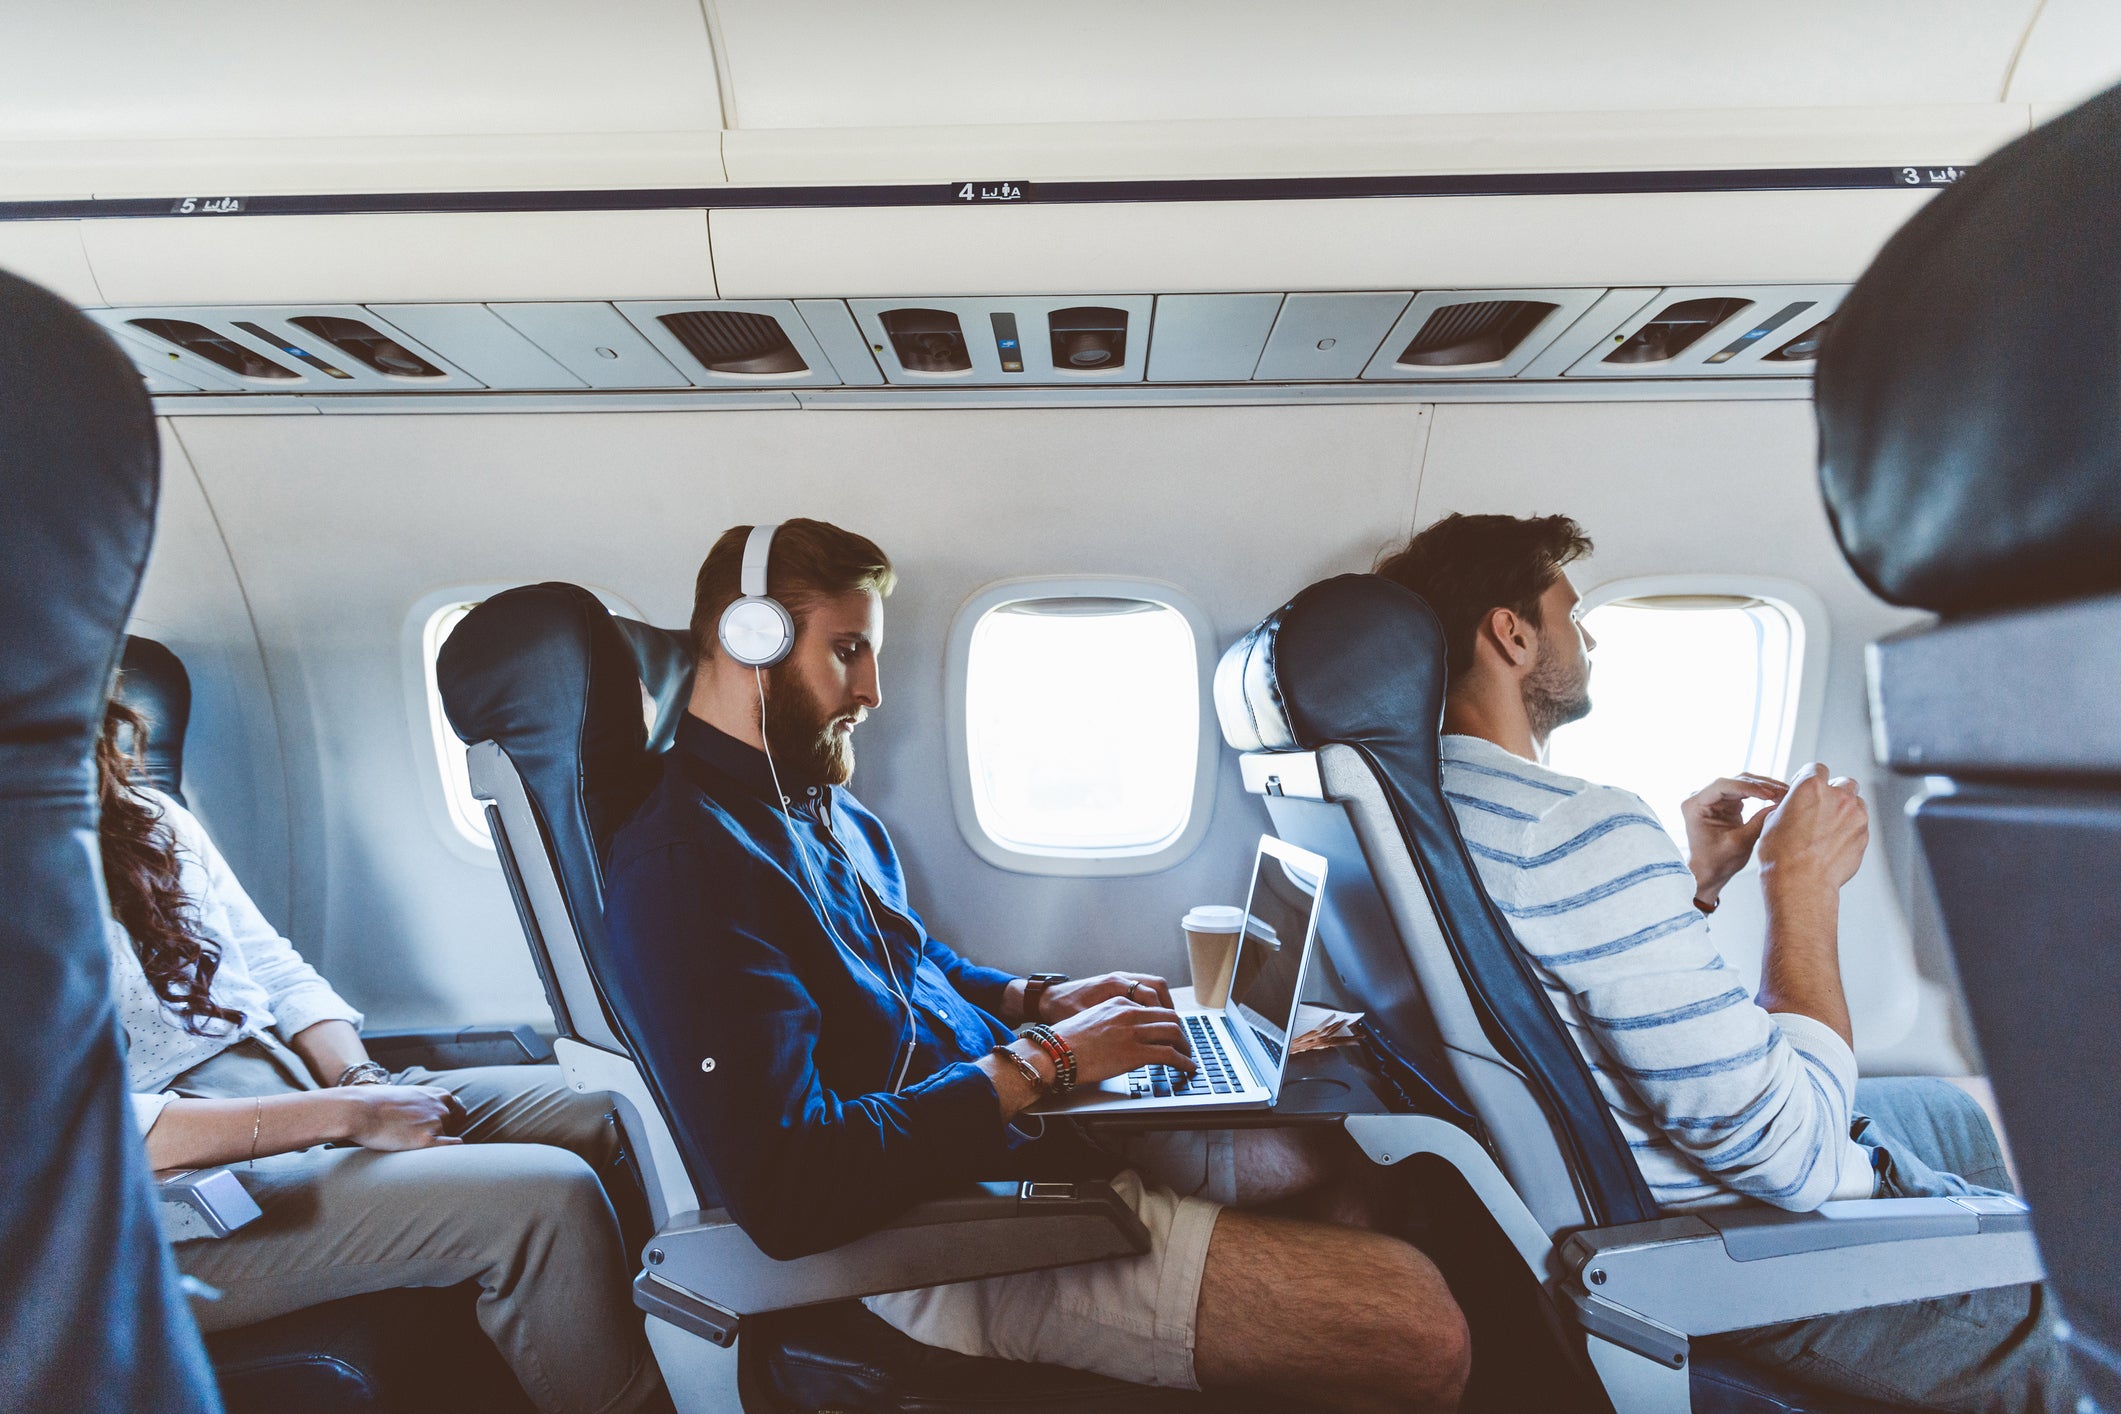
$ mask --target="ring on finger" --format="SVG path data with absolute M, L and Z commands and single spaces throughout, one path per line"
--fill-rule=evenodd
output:
M 1139 981 L 1134 981 L 1129 984 L 1126 995 L 1130 1002 L 1138 1002 L 1136 992 L 1141 984 Z

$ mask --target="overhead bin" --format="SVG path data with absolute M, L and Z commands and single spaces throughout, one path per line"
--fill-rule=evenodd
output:
M 1818 339 L 1805 337 L 1831 317 L 1847 287 L 1835 285 L 1667 287 L 1566 370 L 1569 377 L 1661 377 L 1800 376 L 1809 372 L 1817 353 Z
M 268 391 L 342 391 L 471 390 L 485 385 L 418 340 L 358 304 L 253 308 L 171 307 L 92 312 L 94 318 L 118 331 L 129 344 L 166 357 L 147 361 L 156 372 L 215 386 Z
M 1052 385 L 1142 381 L 1148 364 L 1154 297 L 1146 295 L 944 298 L 863 299 L 848 302 L 879 368 L 889 383 L 918 386 L 954 383 Z

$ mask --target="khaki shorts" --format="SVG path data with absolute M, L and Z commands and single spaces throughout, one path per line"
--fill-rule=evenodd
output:
M 1140 1256 L 1055 1268 L 866 1298 L 868 1309 L 916 1341 L 968 1355 L 1063 1365 L 1139 1384 L 1194 1389 L 1195 1318 L 1210 1239 L 1222 1204 L 1202 1197 L 1179 1194 L 1128 1169 L 1111 1180 L 1114 1191 L 1132 1207 L 1150 1233 L 1150 1249 Z

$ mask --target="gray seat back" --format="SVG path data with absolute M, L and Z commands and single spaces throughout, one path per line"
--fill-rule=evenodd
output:
M 1546 997 L 1539 976 L 1481 886 L 1441 789 L 1439 744 L 1445 664 L 1440 626 L 1418 596 L 1374 576 L 1343 576 L 1308 588 L 1229 650 L 1218 667 L 1215 695 L 1225 739 L 1242 753 L 1247 786 L 1263 795 L 1278 832 L 1330 859 L 1325 954 L 1338 985 L 1367 1012 L 1381 1046 L 1429 1079 L 1440 1100 L 1474 1112 L 1498 1164 L 1547 1233 L 1641 1221 L 1658 1211 L 1590 1071 Z
M 110 982 L 106 899 L 97 848 L 97 784 L 91 756 L 151 544 L 160 481 L 155 428 L 138 373 L 108 337 L 52 293 L 0 273 L 0 902 L 0 956 L 6 959 L 7 985 L 0 989 L 0 1072 L 7 1080 L 0 1116 L 0 1245 L 7 1271 L 0 1283 L 0 1409 L 219 1409 L 212 1376 L 157 1227 L 142 1147 L 130 1107 Z
M 2121 1151 L 2121 1114 L 2109 1094 L 2121 1057 L 2112 999 L 2121 995 L 2121 525 L 2121 147 L 2121 89 L 2110 90 L 1991 157 L 1912 219 L 1891 241 L 1842 307 L 1820 365 L 1818 395 L 1824 495 L 1848 561 L 1882 597 L 1942 613 L 1945 622 L 1874 646 L 1871 683 L 1878 753 L 1895 771 L 1934 780 L 1913 816 L 1967 1002 L 2087 1384 L 2107 1408 L 2121 1407 L 2121 1231 L 2112 1198 L 2111 1157 Z

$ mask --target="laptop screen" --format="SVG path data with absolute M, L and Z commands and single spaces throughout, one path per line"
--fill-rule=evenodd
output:
M 1263 836 L 1257 853 L 1231 998 L 1236 1018 L 1249 1028 L 1276 1072 L 1261 1079 L 1277 1087 L 1296 1013 L 1323 892 L 1325 859 L 1270 836 Z

